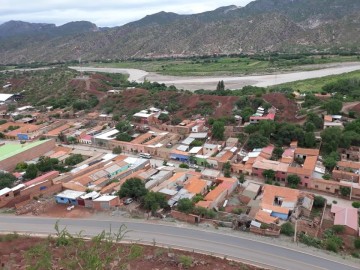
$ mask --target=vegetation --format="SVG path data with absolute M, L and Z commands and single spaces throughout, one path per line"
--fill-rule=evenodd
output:
M 184 163 L 183 163 L 179 165 L 179 168 L 183 168 L 188 169 L 189 167 L 190 166 Z
M 287 181 L 288 185 L 292 188 L 297 188 L 301 181 L 300 177 L 296 175 L 288 175 L 287 177 Z
M 1 172 L 0 173 L 0 189 L 2 189 L 8 187 L 8 188 L 12 187 L 12 186 L 16 180 L 16 177 L 9 173 Z
M 283 234 L 289 236 L 293 236 L 295 231 L 294 228 L 293 224 L 289 222 L 287 222 L 281 225 L 281 231 L 280 229 L 281 234 Z
M 266 180 L 273 180 L 275 177 L 275 171 L 274 171 L 270 169 L 271 170 L 264 170 L 262 174 L 265 179 L 266 177 Z
M 315 196 L 314 199 L 313 206 L 317 208 L 321 208 L 325 206 L 326 200 L 324 197 L 320 196 Z
M 356 249 L 360 249 L 360 238 L 356 238 L 354 241 L 354 246 Z
M 215 121 L 212 126 L 212 137 L 217 140 L 221 140 L 220 141 L 224 140 L 224 136 L 225 128 L 224 122 L 220 121 Z
M 36 178 L 38 173 L 38 169 L 36 165 L 34 164 L 29 164 L 27 168 L 25 174 L 23 176 L 24 179 L 32 179 Z
M 177 204 L 177 209 L 182 212 L 187 213 L 192 213 L 194 209 L 194 201 L 191 200 L 187 198 L 182 198 L 184 199 L 180 199 Z
M 65 164 L 68 165 L 73 166 L 84 161 L 84 159 L 82 155 L 80 154 L 74 154 L 65 159 Z
M 155 212 L 161 208 L 167 208 L 168 206 L 166 198 L 164 194 L 157 192 L 149 192 L 144 196 L 143 203 L 145 209 L 150 211 L 154 214 Z
M 352 202 L 352 206 L 355 208 L 360 208 L 360 201 L 354 201 L 356 202 Z
M 349 196 L 351 191 L 351 188 L 349 187 L 345 187 L 341 186 L 340 189 L 340 194 L 345 197 Z
M 193 262 L 193 258 L 189 256 L 184 255 L 180 255 L 182 256 L 179 256 L 179 261 L 185 269 L 186 269 L 190 268 Z
M 117 146 L 113 148 L 112 153 L 115 154 L 121 154 L 122 152 L 122 150 L 120 146 Z
M 147 190 L 144 183 L 141 179 L 137 178 L 130 178 L 122 185 L 118 193 L 119 197 L 121 198 L 128 197 L 136 199 L 139 199 L 143 197 L 147 194 Z
M 223 165 L 224 176 L 229 178 L 230 176 L 231 178 L 231 165 L 229 161 L 227 162 Z

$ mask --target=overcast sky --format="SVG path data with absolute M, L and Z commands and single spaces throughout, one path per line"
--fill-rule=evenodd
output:
M 189 14 L 198 13 L 215 9 L 221 6 L 232 5 L 243 6 L 254 0 L 158 0 L 0 0 L 0 24 L 10 20 L 20 20 L 30 22 L 54 23 L 60 25 L 72 21 L 84 20 L 93 22 L 99 26 L 119 26 L 129 22 L 143 18 L 145 16 L 162 11 L 179 13 L 180 14 Z

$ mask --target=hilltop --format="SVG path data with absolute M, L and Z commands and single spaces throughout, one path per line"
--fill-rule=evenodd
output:
M 107 28 L 100 28 L 89 22 L 74 22 L 57 27 L 51 24 L 34 24 L 22 22 L 10 21 L 0 26 L 0 63 L 50 62 L 60 62 L 76 60 L 80 54 L 83 60 L 146 58 L 177 56 L 187 57 L 195 55 L 234 54 L 242 53 L 247 54 L 266 52 L 336 52 L 340 51 L 349 52 L 356 52 L 360 38 L 357 33 L 360 26 L 360 2 L 356 0 L 299 0 L 295 1 L 287 0 L 257 0 L 244 7 L 230 6 L 219 8 L 213 11 L 190 15 L 181 15 L 173 13 L 161 12 L 147 16 L 140 20 L 119 27 Z

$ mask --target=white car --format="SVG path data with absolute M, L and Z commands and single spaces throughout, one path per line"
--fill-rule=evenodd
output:
M 174 167 L 176 166 L 172 163 L 167 163 L 166 166 L 173 167 Z

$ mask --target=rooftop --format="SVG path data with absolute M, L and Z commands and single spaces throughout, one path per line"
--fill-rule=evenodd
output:
M 185 190 L 186 189 L 191 193 L 199 194 L 200 193 L 207 187 L 207 181 L 200 179 L 195 176 L 189 179 L 187 185 L 185 186 Z
M 295 150 L 295 154 L 303 155 L 308 156 L 318 156 L 319 154 L 319 150 L 317 149 L 300 148 L 296 148 Z
M 1 196 L 8 193 L 12 191 L 12 189 L 11 189 L 7 187 L 0 190 L 0 196 Z
M 120 132 L 116 129 L 111 129 L 113 130 L 108 130 L 95 136 L 96 139 L 110 140 L 114 139 L 115 135 L 119 133 Z
M 94 200 L 92 201 L 97 202 L 107 202 L 117 198 L 119 196 L 115 196 L 106 195 L 102 196 L 101 196 L 97 198 Z
M 50 140 L 41 140 L 43 141 L 39 141 L 23 144 L 5 144 L 5 145 L 0 147 L 0 161 L 4 160 L 18 154 L 30 149 L 31 149 L 48 141 Z
M 67 189 L 60 193 L 55 196 L 57 197 L 61 197 L 71 199 L 75 199 L 85 194 L 85 192 L 76 191 Z
M 296 190 L 284 187 L 275 186 L 269 185 L 265 185 L 263 188 L 262 208 L 273 211 L 283 213 L 288 213 L 291 208 L 297 203 L 298 198 L 300 194 L 299 190 Z
M 343 207 L 333 204 L 332 203 L 331 212 L 335 214 L 334 226 L 335 225 L 343 225 L 351 228 L 355 230 L 356 231 L 358 231 L 359 226 L 358 225 L 358 209 L 354 208 L 349 208 Z

